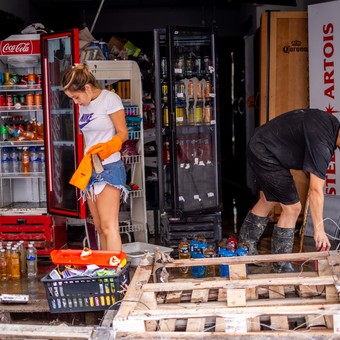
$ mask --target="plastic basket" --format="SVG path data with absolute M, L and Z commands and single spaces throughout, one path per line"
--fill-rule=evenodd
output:
M 82 312 L 87 311 L 97 311 L 109 309 L 112 305 L 121 300 L 124 296 L 123 289 L 123 285 L 129 284 L 130 280 L 129 274 L 130 270 L 130 266 L 128 263 L 119 274 L 110 276 L 96 277 L 78 277 L 63 279 L 51 279 L 48 274 L 41 279 L 44 285 L 50 311 L 52 313 Z

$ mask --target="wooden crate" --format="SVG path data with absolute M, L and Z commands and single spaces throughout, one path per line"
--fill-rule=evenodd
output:
M 340 312 L 337 284 L 339 272 L 340 256 L 338 252 L 303 253 L 249 256 L 225 258 L 179 260 L 163 265 L 173 278 L 164 283 L 155 283 L 156 271 L 161 269 L 162 265 L 138 267 L 132 279 L 127 292 L 113 321 L 113 328 L 117 339 L 190 339 L 242 337 L 249 339 L 272 338 L 277 336 L 314 339 L 330 337 L 338 330 L 337 324 Z M 313 270 L 282 274 L 247 274 L 250 263 L 287 261 L 304 263 L 316 261 L 319 270 Z M 222 263 L 230 265 L 230 278 L 222 278 L 218 277 L 198 279 L 189 278 L 185 279 L 172 276 L 170 272 L 183 266 L 204 265 L 219 265 Z

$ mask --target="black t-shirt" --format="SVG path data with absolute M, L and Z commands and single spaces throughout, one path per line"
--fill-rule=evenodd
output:
M 265 124 L 255 129 L 255 132 L 249 143 L 249 147 L 256 157 L 269 165 L 277 166 L 281 166 L 287 169 L 304 170 L 314 174 L 320 178 L 325 179 L 326 172 L 331 159 L 336 147 L 336 142 L 340 125 L 339 120 L 334 116 L 326 112 L 316 109 L 304 109 L 302 110 L 296 110 L 285 113 L 271 120 Z

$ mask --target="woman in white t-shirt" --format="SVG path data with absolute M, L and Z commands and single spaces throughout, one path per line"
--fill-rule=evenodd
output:
M 101 159 L 104 171 L 98 174 L 93 170 L 89 181 L 85 189 L 81 191 L 83 200 L 87 203 L 100 239 L 100 250 L 121 251 L 122 246 L 119 225 L 119 210 L 121 197 L 126 201 L 128 193 L 126 186 L 126 174 L 124 165 L 122 161 L 120 152 L 122 145 L 128 138 L 128 132 L 126 124 L 124 107 L 120 97 L 113 92 L 101 88 L 93 74 L 89 71 L 88 66 L 83 64 L 77 64 L 65 72 L 62 81 L 62 86 L 65 93 L 74 103 L 79 105 L 79 126 L 84 137 L 85 147 L 84 154 L 91 152 L 91 154 L 96 153 Z

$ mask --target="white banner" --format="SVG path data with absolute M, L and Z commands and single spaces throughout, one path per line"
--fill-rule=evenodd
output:
M 309 56 L 309 69 L 310 107 L 323 110 L 335 115 L 340 119 L 340 0 L 330 2 L 312 5 L 308 5 L 308 34 Z M 340 195 L 340 155 L 338 149 L 334 155 L 328 168 L 325 184 L 325 194 L 332 195 Z

